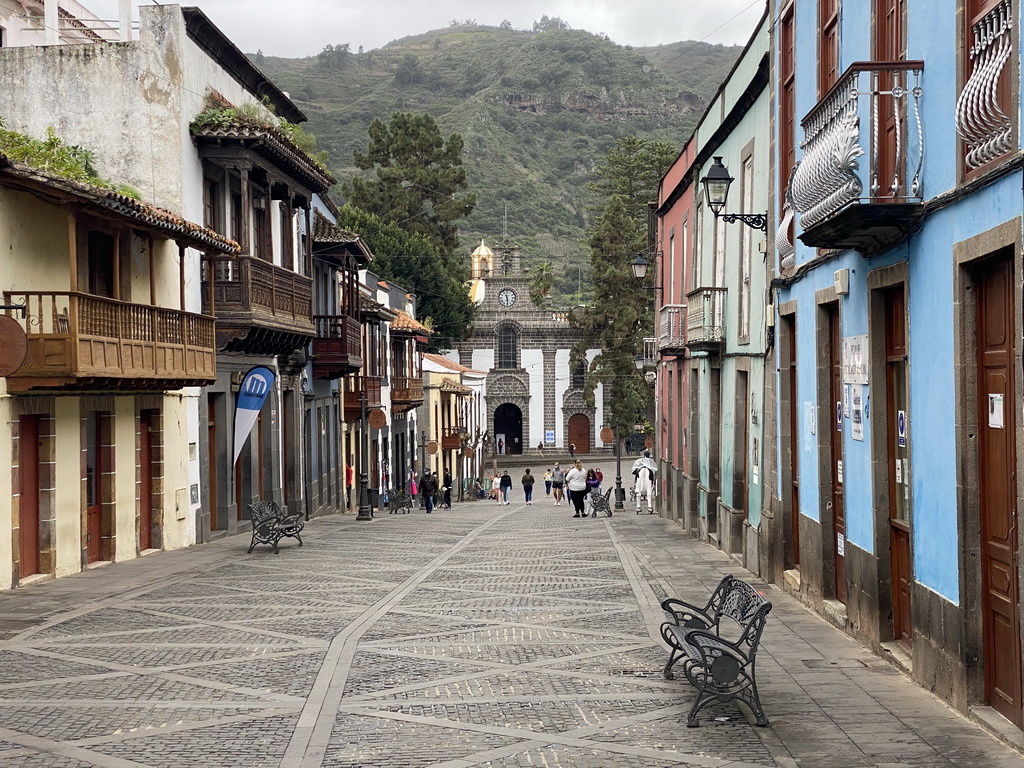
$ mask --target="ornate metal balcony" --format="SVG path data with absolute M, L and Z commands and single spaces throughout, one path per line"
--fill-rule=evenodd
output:
M 664 355 L 684 355 L 686 350 L 686 326 L 687 318 L 686 314 L 687 308 L 685 304 L 671 304 L 661 306 L 659 313 L 659 324 L 657 342 L 659 352 Z
M 316 336 L 313 341 L 313 377 L 319 379 L 336 379 L 344 375 L 358 372 L 362 368 L 361 345 L 361 325 L 356 319 L 345 316 L 318 315 L 313 317 L 316 330 Z
M 393 408 L 396 413 L 403 412 L 419 406 L 423 403 L 424 399 L 422 378 L 404 377 L 392 377 L 391 382 L 391 399 Z
M 726 289 L 722 287 L 701 287 L 687 294 L 686 347 L 691 355 L 720 355 L 725 339 L 725 329 L 724 325 Z
M 4 304 L 26 305 L 26 318 L 13 314 L 27 332 L 28 352 L 24 365 L 7 379 L 9 391 L 19 392 L 63 389 L 113 391 L 162 391 L 209 384 L 216 380 L 214 318 L 165 308 L 129 303 L 98 296 L 72 292 L 14 292 L 4 292 Z
M 360 399 L 365 396 L 366 400 L 366 407 L 368 411 L 373 409 L 382 407 L 381 382 L 381 376 L 354 376 L 347 379 L 348 387 L 344 395 L 344 421 L 349 422 L 360 420 Z
M 442 450 L 458 450 L 462 448 L 462 436 L 468 433 L 464 425 L 446 427 L 442 428 L 441 445 Z
M 803 231 L 799 239 L 810 247 L 857 249 L 869 256 L 894 246 L 916 229 L 923 214 L 921 170 L 925 154 L 920 109 L 922 90 L 919 84 L 923 61 L 899 62 L 855 62 L 804 119 L 803 156 L 792 178 L 791 194 Z
M 312 279 L 251 256 L 234 257 L 209 257 L 205 260 L 204 299 L 208 309 L 211 300 L 215 312 L 218 350 L 271 355 L 286 355 L 307 344 L 315 334 L 311 313 Z
M 970 49 L 971 73 L 961 92 L 956 104 L 956 130 L 965 146 L 964 165 L 968 173 L 979 169 L 1013 149 L 1013 132 L 1012 119 L 1007 115 L 1010 88 L 1001 82 L 1014 47 L 1012 28 L 1014 19 L 1011 0 L 1004 0 L 972 26 L 973 44 Z

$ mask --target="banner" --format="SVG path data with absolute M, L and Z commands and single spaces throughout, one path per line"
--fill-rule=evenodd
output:
M 237 398 L 234 422 L 234 454 L 232 466 L 234 466 L 249 435 L 258 418 L 259 413 L 275 382 L 275 373 L 266 367 L 258 366 L 250 369 L 242 379 Z

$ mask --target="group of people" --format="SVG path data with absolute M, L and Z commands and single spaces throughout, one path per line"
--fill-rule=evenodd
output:
M 451 509 L 452 476 L 450 470 L 446 467 L 443 474 L 443 478 L 439 481 L 437 472 L 428 470 L 420 477 L 418 483 L 415 477 L 411 481 L 410 491 L 414 500 L 419 496 L 427 514 L 431 514 L 435 507 Z

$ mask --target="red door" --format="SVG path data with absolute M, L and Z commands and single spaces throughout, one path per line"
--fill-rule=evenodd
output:
M 590 449 L 589 437 L 590 433 L 590 426 L 588 417 L 583 414 L 574 414 L 569 418 L 568 427 L 568 435 L 569 443 L 575 444 L 575 454 L 585 454 L 589 453 Z
M 148 410 L 141 412 L 139 429 L 140 433 L 140 464 L 139 468 L 140 476 L 140 487 L 139 546 L 141 552 L 152 548 L 152 533 L 153 479 L 152 434 L 153 412 Z
M 1019 728 L 1022 724 L 1021 658 L 1017 566 L 1017 537 L 1015 427 L 1016 404 L 1014 374 L 1014 290 L 1012 261 L 1005 257 L 987 262 L 976 277 L 978 288 L 978 315 L 977 320 L 978 356 L 980 525 L 982 566 L 982 603 L 985 689 L 988 703 Z
M 886 71 L 879 74 L 878 88 L 881 94 L 875 103 L 879 125 L 880 138 L 878 150 L 878 194 L 883 197 L 897 194 L 901 185 L 898 180 L 901 173 L 897 160 L 897 140 L 900 128 L 901 115 L 897 113 L 898 103 L 890 96 L 884 93 L 891 91 L 895 85 L 905 86 L 906 74 Z M 875 0 L 875 17 L 877 23 L 875 45 L 875 61 L 887 62 L 905 60 L 903 28 L 903 12 L 904 0 Z
M 835 578 L 834 587 L 835 599 L 845 604 L 847 598 L 845 575 L 845 523 L 843 449 L 842 437 L 841 326 L 838 305 L 828 306 L 829 348 L 829 397 L 826 417 L 831 425 L 831 464 L 832 492 L 831 496 L 833 519 L 832 544 L 835 566 Z
M 39 541 L 39 424 L 40 420 L 38 416 L 20 416 L 19 421 L 19 474 L 20 496 L 19 500 L 20 578 L 40 572 Z
M 104 476 L 101 416 L 99 412 L 89 412 L 86 421 L 86 546 L 87 562 L 91 563 L 101 560 L 102 519 L 103 495 L 102 489 Z

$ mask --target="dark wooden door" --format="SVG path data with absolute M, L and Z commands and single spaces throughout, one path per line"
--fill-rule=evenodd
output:
M 977 276 L 978 294 L 978 362 L 980 526 L 982 563 L 982 600 L 985 688 L 988 703 L 1018 727 L 1022 725 L 1021 659 L 1017 567 L 1017 539 L 1015 421 L 1016 404 L 1014 374 L 1014 291 L 1012 261 L 1008 258 L 998 258 L 986 263 Z
M 568 427 L 568 438 L 570 443 L 575 445 L 575 452 L 578 454 L 588 454 L 590 451 L 590 444 L 589 440 L 590 430 L 590 425 L 588 417 L 583 414 L 574 414 L 569 418 Z
M 838 305 L 828 306 L 829 347 L 828 351 L 829 371 L 829 396 L 827 417 L 831 425 L 831 468 L 832 490 L 831 498 L 833 518 L 832 544 L 835 566 L 835 580 L 834 585 L 835 599 L 845 604 L 847 598 L 845 574 L 845 532 L 844 478 L 842 430 L 841 327 Z
M 735 403 L 736 407 L 736 438 L 734 472 L 734 488 L 736 492 L 733 501 L 734 507 L 741 505 L 744 511 L 749 510 L 748 499 L 747 466 L 747 458 L 749 454 L 748 405 L 748 375 L 746 371 L 737 371 Z
M 102 490 L 105 469 L 103 465 L 102 425 L 101 415 L 96 412 L 89 412 L 86 421 L 86 547 L 87 562 L 92 563 L 100 560 L 101 552 L 103 495 Z
M 152 435 L 153 413 L 149 410 L 140 412 L 139 433 L 139 467 L 140 489 L 139 542 L 140 552 L 152 548 L 153 467 L 154 468 L 152 453 L 153 447 Z
M 875 104 L 879 126 L 878 166 L 878 194 L 884 197 L 899 193 L 900 183 L 894 192 L 894 182 L 901 170 L 898 166 L 897 140 L 902 116 L 898 111 L 899 103 L 885 93 L 891 91 L 895 85 L 905 86 L 905 74 L 892 71 L 882 71 L 879 76 L 878 88 L 881 93 Z M 876 35 L 875 40 L 875 61 L 888 62 L 906 59 L 903 30 L 904 0 L 875 0 Z
M 208 501 L 209 523 L 211 531 L 218 530 L 218 478 L 217 469 L 218 465 L 217 456 L 218 449 L 217 438 L 217 411 L 215 398 L 211 395 L 208 399 L 208 478 Z
M 19 505 L 19 546 L 20 579 L 40 572 L 39 541 L 39 461 L 40 457 L 39 442 L 40 420 L 38 416 L 20 416 L 19 421 L 19 463 L 18 468 L 20 492 Z
M 798 424 L 799 404 L 797 384 L 797 352 L 795 315 L 783 318 L 787 332 L 787 338 L 789 397 L 789 422 L 790 428 L 789 449 L 792 509 L 789 533 L 791 538 L 792 560 L 794 568 L 798 567 L 800 560 L 799 518 L 800 502 L 800 491 L 798 461 L 799 451 L 799 439 Z
M 912 637 L 911 606 L 912 562 L 911 557 L 910 476 L 908 444 L 907 363 L 905 298 L 903 285 L 886 292 L 884 296 L 885 316 L 887 443 L 888 474 L 890 557 L 893 609 L 893 637 L 897 641 L 908 645 Z

